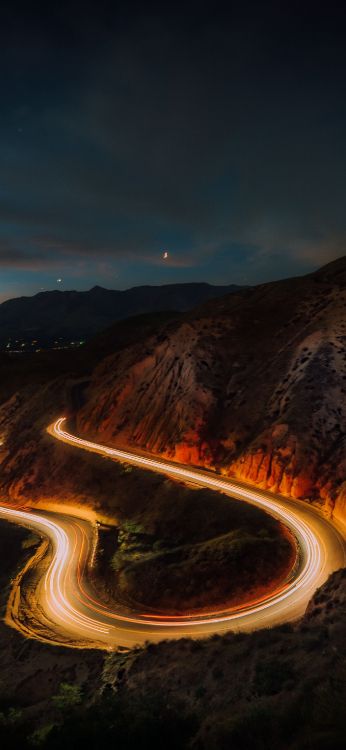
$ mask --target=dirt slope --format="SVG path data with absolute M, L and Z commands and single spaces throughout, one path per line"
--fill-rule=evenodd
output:
M 80 432 L 112 444 L 136 446 L 185 462 L 215 467 L 227 473 L 294 497 L 317 501 L 340 517 L 344 517 L 346 508 L 346 450 L 345 446 L 346 402 L 346 258 L 342 258 L 311 275 L 267 284 L 213 301 L 160 328 L 159 333 L 137 338 L 138 342 L 105 358 L 95 370 L 77 415 L 77 428 Z

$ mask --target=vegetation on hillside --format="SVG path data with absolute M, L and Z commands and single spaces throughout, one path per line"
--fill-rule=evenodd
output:
M 229 634 L 198 641 L 186 639 L 138 648 L 128 653 L 104 655 L 76 650 L 56 649 L 46 645 L 23 640 L 16 632 L 0 626 L 0 647 L 7 657 L 2 656 L 2 679 L 0 687 L 0 742 L 3 750 L 40 748 L 46 750 L 113 747 L 129 750 L 136 746 L 152 750 L 246 750 L 250 747 L 254 750 L 344 750 L 346 684 L 345 662 L 346 658 L 346 571 L 338 571 L 315 596 L 304 619 L 296 625 L 287 625 L 251 634 Z M 12 565 L 21 548 L 25 531 L 1 523 L 0 535 L 12 540 Z
M 108 531 L 103 534 L 100 544 L 103 551 L 99 558 L 99 569 L 107 581 L 107 585 L 117 598 L 159 610 L 168 610 L 172 613 L 216 606 L 239 604 L 273 585 L 288 572 L 295 555 L 294 546 L 284 534 L 279 524 L 266 514 L 241 502 L 222 497 L 207 490 L 191 491 L 181 485 L 164 482 L 134 517 L 141 521 L 126 520 L 117 531 Z M 111 574 L 105 566 L 108 557 Z

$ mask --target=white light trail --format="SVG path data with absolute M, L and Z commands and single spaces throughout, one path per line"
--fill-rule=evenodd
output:
M 57 631 L 61 629 L 73 639 L 82 638 L 99 646 L 101 642 L 109 647 L 120 645 L 132 646 L 141 642 L 186 636 L 200 637 L 232 628 L 236 630 L 251 630 L 295 619 L 302 614 L 315 589 L 323 583 L 329 573 L 345 564 L 346 557 L 343 537 L 331 523 L 308 506 L 239 485 L 235 482 L 172 463 L 101 445 L 72 435 L 62 428 L 66 418 L 61 418 L 48 428 L 49 433 L 68 444 L 141 467 L 160 472 L 166 475 L 230 494 L 238 499 L 255 504 L 281 521 L 292 531 L 299 544 L 300 558 L 292 579 L 284 583 L 280 589 L 260 601 L 235 609 L 222 612 L 216 611 L 203 615 L 160 616 L 134 612 L 126 615 L 93 598 L 83 575 L 87 571 L 95 533 L 92 524 L 67 514 L 66 507 L 63 514 L 41 511 L 28 511 L 0 505 L 0 516 L 34 528 L 52 540 L 53 556 L 42 582 L 36 590 L 39 605 Z
M 53 434 L 64 441 L 82 448 L 110 456 L 121 461 L 127 461 L 132 464 L 164 473 L 173 476 L 196 482 L 212 489 L 221 490 L 228 493 L 232 491 L 236 496 L 259 506 L 273 514 L 288 526 L 297 538 L 304 553 L 304 565 L 297 578 L 287 586 L 284 591 L 269 597 L 261 604 L 219 617 L 215 616 L 194 620 L 189 617 L 180 617 L 176 625 L 181 625 L 181 620 L 185 619 L 191 624 L 201 624 L 212 621 L 217 622 L 238 618 L 265 609 L 273 604 L 288 598 L 294 590 L 301 586 L 308 586 L 310 582 L 319 571 L 321 563 L 321 553 L 320 544 L 315 535 L 308 525 L 274 500 L 265 497 L 253 490 L 243 489 L 236 485 L 218 478 L 204 475 L 198 472 L 169 464 L 162 461 L 141 456 L 128 452 L 108 447 L 74 436 L 62 429 L 62 425 L 67 419 L 62 417 L 52 427 Z M 155 620 L 148 618 L 144 620 L 136 617 L 132 622 L 145 622 L 149 624 Z M 165 618 L 161 617 L 159 622 L 165 626 Z M 176 624 L 171 620 L 166 624 L 171 626 Z

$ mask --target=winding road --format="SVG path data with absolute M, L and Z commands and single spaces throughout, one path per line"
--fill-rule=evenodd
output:
M 304 613 L 309 600 L 317 588 L 324 583 L 330 573 L 346 565 L 346 547 L 344 531 L 315 509 L 307 504 L 259 490 L 201 469 L 192 469 L 166 461 L 108 447 L 75 436 L 65 431 L 65 418 L 59 418 L 47 431 L 58 440 L 107 457 L 161 473 L 173 478 L 218 491 L 260 507 L 284 523 L 296 537 L 299 549 L 299 560 L 293 575 L 280 589 L 268 597 L 241 609 L 205 614 L 199 616 L 161 617 L 138 612 L 128 615 L 121 611 L 112 610 L 105 604 L 97 600 L 88 580 L 87 569 L 93 554 L 95 545 L 95 526 L 91 522 L 62 513 L 14 508 L 0 505 L 0 518 L 27 526 L 50 540 L 52 552 L 50 561 L 35 587 L 36 617 L 40 622 L 40 627 L 21 626 L 20 619 L 12 617 L 12 624 L 27 634 L 47 640 L 75 645 L 86 645 L 106 648 L 129 647 L 148 641 L 157 641 L 168 638 L 201 637 L 230 630 L 247 631 L 295 620 Z M 12 592 L 12 609 L 18 611 L 21 592 L 18 580 Z

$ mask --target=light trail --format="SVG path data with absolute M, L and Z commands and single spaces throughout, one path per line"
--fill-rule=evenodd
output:
M 86 640 L 92 645 L 104 644 L 104 647 L 131 646 L 150 640 L 157 641 L 165 638 L 200 637 L 229 630 L 251 630 L 262 627 L 268 627 L 297 618 L 302 615 L 313 593 L 326 579 L 330 573 L 346 564 L 346 547 L 343 535 L 331 522 L 306 504 L 247 487 L 230 480 L 211 475 L 207 471 L 191 469 L 166 461 L 108 447 L 72 435 L 62 428 L 66 419 L 60 418 L 47 429 L 56 438 L 71 445 L 179 479 L 222 492 L 260 507 L 286 525 L 298 541 L 300 556 L 293 578 L 276 591 L 256 602 L 237 608 L 200 615 L 162 616 L 135 612 L 128 615 L 110 608 L 95 598 L 84 575 L 93 545 L 93 527 L 88 521 L 63 514 L 41 511 L 26 511 L 0 506 L 0 516 L 35 529 L 50 538 L 53 548 L 53 557 L 41 583 L 36 590 L 40 607 L 57 631 L 70 635 L 71 640 Z

